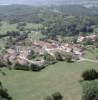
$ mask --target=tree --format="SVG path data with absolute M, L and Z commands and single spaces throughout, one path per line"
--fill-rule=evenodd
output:
M 64 55 L 63 54 L 59 52 L 55 52 L 55 54 L 56 60 L 60 61 L 64 61 Z
M 0 89 L 2 86 L 2 82 L 0 80 Z
M 20 22 L 19 21 L 18 26 L 26 26 L 26 23 L 24 22 Z
M 84 84 L 83 89 L 83 91 L 82 100 L 98 100 L 98 82 L 92 81 L 92 82 Z
M 8 100 L 12 100 L 13 99 L 9 96 L 8 91 L 8 90 L 4 88 L 1 82 L 0 83 L 0 100 L 4 100 L 4 99 Z
M 47 64 L 55 64 L 57 62 L 55 58 L 56 57 L 54 57 L 49 54 L 47 52 L 44 56 L 44 58 Z
M 72 55 L 70 54 L 66 54 L 65 57 L 65 61 L 68 62 L 72 62 Z
M 54 93 L 50 96 L 45 97 L 44 100 L 62 100 L 63 98 L 62 94 L 60 92 L 56 92 Z
M 87 39 L 89 40 L 86 40 L 86 45 L 93 45 L 94 43 L 91 39 Z
M 59 100 L 63 99 L 63 97 L 60 92 L 54 92 L 56 93 L 52 94 L 53 100 Z
M 82 73 L 82 78 L 85 80 L 93 80 L 98 78 L 98 72 L 94 69 L 89 69 L 91 70 L 87 70 Z

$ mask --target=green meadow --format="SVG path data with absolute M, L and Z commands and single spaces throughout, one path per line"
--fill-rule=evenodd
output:
M 88 62 L 70 63 L 62 62 L 60 62 L 54 65 L 50 66 L 49 66 L 41 71 L 39 72 L 21 71 L 13 70 L 9 70 L 5 68 L 1 69 L 0 74 L 0 79 L 3 83 L 6 88 L 8 89 L 10 94 L 13 98 L 13 100 L 43 100 L 44 97 L 58 91 L 61 92 L 64 97 L 64 99 L 62 100 L 81 100 L 82 91 L 82 87 L 80 83 L 81 77 L 82 72 L 87 69 L 93 68 L 97 70 L 98 72 L 98 64 L 96 64 Z M 1 74 L 4 72 L 6 75 Z

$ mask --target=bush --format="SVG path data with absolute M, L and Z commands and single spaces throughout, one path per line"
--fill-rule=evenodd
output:
M 53 99 L 54 100 L 61 100 L 63 97 L 60 92 L 57 92 L 52 95 Z
M 44 100 L 62 100 L 63 98 L 63 97 L 60 92 L 56 92 L 54 93 L 50 96 L 45 97 Z
M 64 61 L 65 59 L 64 60 L 64 55 L 62 53 L 58 52 L 55 53 L 56 60 L 60 61 Z
M 83 91 L 82 100 L 98 100 L 98 82 L 91 82 L 86 84 L 85 84 L 83 88 Z
M 45 100 L 53 100 L 52 97 L 48 96 L 43 99 Z
M 51 56 L 50 54 L 46 53 L 44 56 L 44 58 L 45 60 L 48 65 L 51 64 L 55 64 L 57 62 L 55 58 L 56 57 Z
M 34 71 L 38 72 L 39 71 L 43 69 L 44 68 L 46 67 L 43 65 L 38 65 L 40 64 L 36 65 L 38 64 L 32 64 L 31 66 L 31 70 Z
M 26 23 L 24 22 L 20 22 L 17 24 L 21 27 L 22 26 L 26 26 Z
M 70 54 L 66 54 L 65 57 L 65 61 L 68 62 L 72 62 L 72 55 Z
M 82 73 L 82 78 L 85 80 L 93 80 L 98 78 L 98 72 L 94 69 L 89 69 L 91 70 L 87 70 Z
M 24 65 L 16 64 L 14 67 L 14 69 L 19 70 L 29 71 L 30 70 L 29 65 Z
M 82 42 L 84 46 L 85 45 L 93 45 L 95 43 L 91 40 L 90 39 L 86 40 Z
M 9 95 L 7 90 L 3 88 L 1 81 L 0 83 L 0 100 L 12 100 L 12 99 Z

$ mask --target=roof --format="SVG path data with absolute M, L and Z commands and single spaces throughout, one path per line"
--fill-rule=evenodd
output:
M 8 50 L 7 48 L 7 53 L 11 55 L 17 55 L 17 53 L 15 49 L 13 49 L 9 48 Z
M 26 60 L 18 58 L 16 62 L 21 65 L 25 65 L 29 63 L 26 61 Z

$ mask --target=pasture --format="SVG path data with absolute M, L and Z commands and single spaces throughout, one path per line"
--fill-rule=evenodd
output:
M 29 30 L 32 32 L 29 34 L 29 38 L 33 40 L 35 39 L 39 39 L 45 37 L 40 31 L 37 30 L 39 30 L 44 26 L 41 24 L 27 23 L 25 27 L 24 25 L 24 29 L 26 29 L 23 31 Z M 9 31 L 9 32 L 14 31 L 20 31 L 16 28 L 17 26 L 17 24 L 10 24 L 6 22 L 1 22 L 0 30 L 0 34 L 4 34 Z
M 6 22 L 1 22 L 2 25 L 0 27 L 0 34 L 6 33 L 8 31 L 16 31 L 17 30 L 16 27 L 17 24 L 9 24 Z
M 58 91 L 61 92 L 64 97 L 64 99 L 62 100 L 81 100 L 82 88 L 82 87 L 79 81 L 81 80 L 81 74 L 84 70 L 92 68 L 96 69 L 98 72 L 98 65 L 93 63 L 84 62 L 76 63 L 72 63 L 60 62 L 54 65 L 49 66 L 41 71 L 42 72 L 34 72 L 11 70 L 11 71 L 5 68 L 1 69 L 3 71 L 0 71 L 0 79 L 3 83 L 5 87 L 9 90 L 10 95 L 13 97 L 13 100 L 43 100 L 44 97 Z M 3 75 L 2 72 L 5 72 L 6 75 Z

